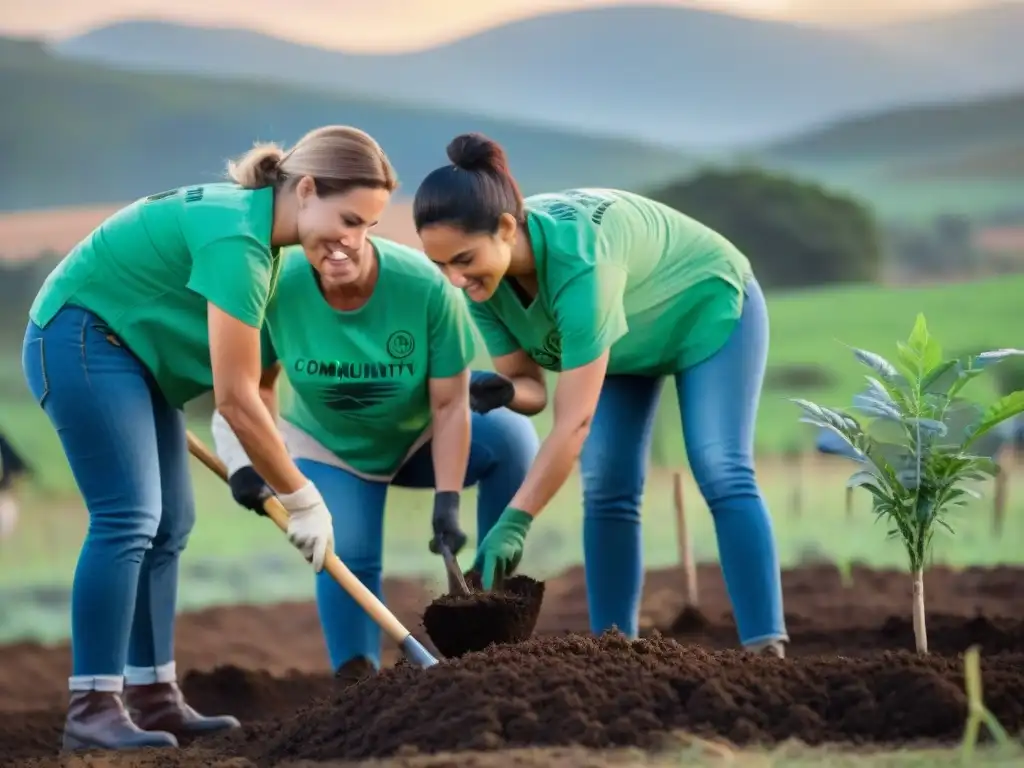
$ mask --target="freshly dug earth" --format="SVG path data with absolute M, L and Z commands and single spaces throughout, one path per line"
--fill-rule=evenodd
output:
M 503 583 L 501 590 L 483 591 L 479 575 L 472 571 L 464 575 L 471 591 L 469 595 L 446 594 L 427 606 L 423 615 L 423 626 L 429 638 L 445 658 L 456 658 L 466 653 L 483 650 L 491 645 L 523 642 L 532 636 L 541 610 L 545 584 L 524 575 L 516 575 Z
M 1024 569 L 934 569 L 926 575 L 932 657 L 923 660 L 904 652 L 913 650 L 908 575 L 854 568 L 850 587 L 843 585 L 834 567 L 814 565 L 784 573 L 787 621 L 792 640 L 788 659 L 752 658 L 735 652 L 709 653 L 736 646 L 736 638 L 720 573 L 713 565 L 700 568 L 701 611 L 690 611 L 674 633 L 668 629 L 680 614 L 681 577 L 677 570 L 648 572 L 641 623 L 650 635 L 657 626 L 693 648 L 653 638 L 612 653 L 622 640 L 565 636 L 587 630 L 582 568 L 547 581 L 535 639 L 523 645 L 494 647 L 423 671 L 398 667 L 342 690 L 330 674 L 313 604 L 220 608 L 180 617 L 177 634 L 177 656 L 187 697 L 201 712 L 237 714 L 247 726 L 244 735 L 201 742 L 168 754 L 105 755 L 92 765 L 114 768 L 147 765 L 176 768 L 257 763 L 262 766 L 303 757 L 317 759 L 381 755 L 405 745 L 389 765 L 542 765 L 550 758 L 567 765 L 615 764 L 618 758 L 572 749 L 550 752 L 541 746 L 571 740 L 584 744 L 657 743 L 661 729 L 680 725 L 747 744 L 794 736 L 811 742 L 839 738 L 870 744 L 898 742 L 911 737 L 943 741 L 958 739 L 963 726 L 962 661 L 957 655 L 972 643 L 980 643 L 986 700 L 1009 731 L 1024 729 Z M 0 648 L 0 766 L 66 766 L 55 757 L 67 694 L 68 648 L 21 644 Z M 385 599 L 403 622 L 425 640 L 417 621 L 433 595 L 419 582 L 386 580 Z M 530 745 L 512 760 L 486 752 L 434 758 L 416 757 L 410 744 L 422 750 L 472 746 L 491 750 L 513 744 Z M 386 644 L 385 664 L 394 663 L 396 653 Z
M 296 759 L 320 760 L 390 756 L 410 747 L 425 752 L 504 749 L 509 747 L 577 745 L 597 749 L 626 746 L 659 747 L 667 731 L 681 728 L 698 735 L 721 736 L 736 744 L 771 743 L 797 737 L 805 742 L 902 743 L 910 740 L 955 742 L 961 737 L 966 711 L 961 666 L 955 659 L 923 659 L 905 652 L 858 660 L 829 658 L 788 661 L 731 651 L 713 653 L 661 637 L 630 642 L 617 632 L 597 637 L 577 635 L 541 638 L 510 646 L 497 646 L 424 671 L 404 667 L 391 669 L 274 729 L 260 757 L 269 762 Z M 1024 653 L 1000 655 L 986 662 L 989 706 L 1014 733 L 1024 728 Z M 425 702 L 429 702 L 429 717 L 420 716 Z

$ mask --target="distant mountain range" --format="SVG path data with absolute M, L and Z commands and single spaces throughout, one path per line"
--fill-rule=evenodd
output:
M 693 160 L 678 151 L 622 140 L 501 121 L 448 110 L 419 108 L 253 81 L 243 82 L 175 74 L 141 74 L 55 58 L 36 42 L 0 38 L 0 164 L 5 182 L 0 186 L 0 210 L 118 202 L 178 185 L 223 178 L 226 160 L 247 150 L 255 140 L 274 140 L 288 145 L 319 124 L 344 123 L 359 126 L 378 139 L 395 164 L 402 184 L 399 194 L 411 197 L 423 176 L 446 161 L 445 146 L 456 134 L 477 129 L 505 144 L 512 169 L 526 193 L 577 184 L 640 186 L 673 178 L 692 167 Z
M 1007 4 L 915 23 L 848 31 L 770 22 L 684 8 L 630 6 L 548 14 L 518 21 L 424 51 L 401 54 L 361 55 L 304 46 L 241 29 L 210 29 L 147 21 L 117 23 L 53 45 L 60 56 L 136 70 L 247 78 L 464 111 L 579 130 L 633 137 L 673 146 L 691 148 L 763 143 L 850 115 L 929 102 L 946 102 L 1024 87 L 1024 6 Z

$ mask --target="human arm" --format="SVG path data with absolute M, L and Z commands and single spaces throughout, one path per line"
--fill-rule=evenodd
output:
M 466 537 L 459 526 L 458 518 L 460 494 L 464 485 L 471 445 L 470 377 L 469 366 L 475 354 L 475 346 L 470 322 L 463 298 L 445 282 L 436 287 L 429 309 L 428 332 L 430 345 L 429 366 L 430 376 L 428 385 L 433 428 L 431 446 L 435 480 L 435 500 L 432 518 L 433 538 L 430 543 L 431 552 L 439 552 L 438 542 L 444 542 L 454 554 L 465 545 Z
M 274 277 L 273 262 L 266 248 L 248 238 L 228 237 L 206 244 L 194 253 L 189 288 L 206 297 L 209 340 L 215 407 L 235 435 L 256 472 L 275 490 L 281 503 L 289 513 L 288 538 L 318 570 L 322 569 L 327 551 L 333 548 L 333 531 L 330 515 L 318 490 L 298 469 L 289 455 L 274 419 L 261 394 L 260 383 L 263 378 L 261 351 L 261 331 Z
M 566 482 L 579 457 L 588 434 L 606 374 L 609 354 L 606 349 L 597 359 L 580 367 L 559 373 L 554 395 L 554 420 L 552 428 L 544 440 L 522 484 L 510 503 L 510 507 L 522 511 L 535 518 Z
M 497 579 L 514 571 L 521 559 L 526 536 L 533 521 L 565 483 L 580 454 L 596 410 L 608 365 L 611 345 L 627 331 L 622 301 L 626 275 L 616 268 L 611 268 L 602 276 L 591 268 L 565 282 L 554 303 L 557 326 L 561 337 L 562 364 L 554 399 L 554 425 L 542 444 L 521 486 L 497 522 L 480 543 L 473 568 L 480 571 L 484 589 L 490 589 Z
M 266 392 L 260 385 L 263 378 L 261 363 L 259 329 L 249 327 L 212 304 L 209 309 L 210 339 L 216 409 L 236 437 L 254 469 L 278 494 L 291 494 L 305 487 L 309 482 L 298 469 L 289 454 L 276 425 L 276 420 L 265 400 Z
M 222 415 L 215 409 L 212 416 L 211 429 L 216 452 L 227 467 L 229 488 L 236 503 L 261 515 L 265 515 L 264 502 L 274 493 L 252 465 L 241 444 Z M 281 368 L 280 363 L 276 361 L 264 367 L 260 383 L 260 396 L 275 422 L 278 418 L 278 407 L 276 387 Z M 264 344 L 264 352 L 268 347 Z
M 496 401 L 494 407 L 505 406 L 516 412 L 529 416 L 535 415 L 543 411 L 547 404 L 547 390 L 543 370 L 520 346 L 489 304 L 485 302 L 470 304 L 470 313 L 488 348 L 495 371 L 511 381 L 513 393 L 510 401 L 502 402 L 496 398 L 486 398 Z M 494 393 L 503 399 L 508 397 L 499 391 Z
M 555 390 L 554 423 L 524 481 L 509 505 L 534 517 L 539 514 L 567 479 L 580 455 L 596 410 L 609 360 L 611 347 L 628 329 L 623 306 L 626 272 L 615 264 L 585 267 L 567 278 L 554 293 L 552 304 L 562 349 L 561 369 Z

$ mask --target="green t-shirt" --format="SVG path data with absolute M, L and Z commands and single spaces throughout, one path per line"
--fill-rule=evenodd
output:
M 273 188 L 247 190 L 226 182 L 174 189 L 138 200 L 113 215 L 76 246 L 45 280 L 30 310 L 31 321 L 44 328 L 64 305 L 81 306 L 101 318 L 151 372 L 170 404 L 180 406 L 213 387 L 208 335 L 207 302 L 250 326 L 261 328 L 266 305 L 272 294 L 281 263 L 270 244 L 273 215 Z
M 558 371 L 585 366 L 610 348 L 608 374 L 665 375 L 694 365 L 715 353 L 728 339 L 742 311 L 744 284 L 753 272 L 746 257 L 722 235 L 676 210 L 636 194 L 610 189 L 578 189 L 532 196 L 526 199 L 527 223 L 537 266 L 539 293 L 527 307 L 506 279 L 488 301 L 470 304 L 471 313 L 493 357 L 523 349 L 546 370 Z
M 421 252 L 382 238 L 370 238 L 379 260 L 379 280 L 366 304 L 353 311 L 336 311 L 322 297 L 314 270 L 301 251 L 285 252 L 279 287 L 268 308 L 262 339 L 265 366 L 278 359 L 293 391 L 281 406 L 281 417 L 314 438 L 346 464 L 369 475 L 392 474 L 432 422 L 428 380 L 455 376 L 467 368 L 475 355 L 473 332 L 464 297 Z

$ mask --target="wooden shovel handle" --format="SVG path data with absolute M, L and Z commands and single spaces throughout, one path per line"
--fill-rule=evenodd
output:
M 326 556 L 324 568 L 334 579 L 396 643 L 402 644 L 411 634 L 393 614 L 351 571 L 337 556 L 334 552 L 330 551 Z M 228 478 L 226 467 L 220 459 L 190 431 L 186 431 L 190 453 L 221 479 L 227 482 Z M 281 531 L 287 533 L 289 514 L 276 496 L 272 496 L 263 503 L 266 514 Z

